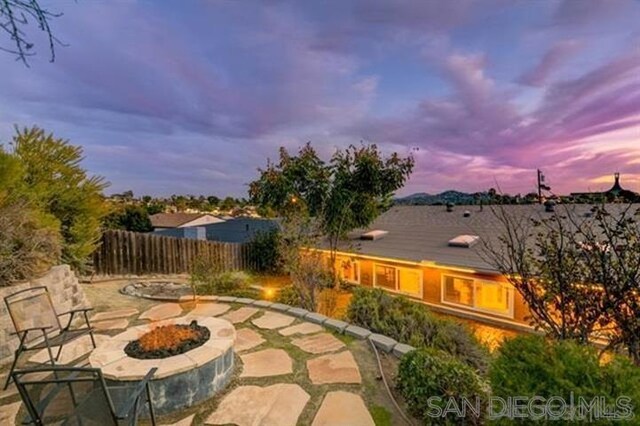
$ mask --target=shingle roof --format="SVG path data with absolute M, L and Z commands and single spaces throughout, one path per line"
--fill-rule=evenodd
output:
M 151 223 L 154 228 L 173 228 L 177 227 L 206 215 L 202 213 L 159 213 L 150 216 Z
M 485 206 L 482 212 L 479 206 L 456 206 L 452 212 L 447 212 L 445 206 L 395 206 L 376 219 L 369 228 L 351 233 L 341 249 L 371 256 L 418 262 L 434 262 L 441 265 L 463 267 L 484 271 L 494 271 L 493 267 L 485 261 L 481 255 L 483 248 L 482 242 L 498 243 L 498 235 L 502 233 L 503 226 L 490 207 Z M 511 205 L 501 206 L 511 215 L 533 218 L 549 216 L 544 211 L 544 205 Z M 453 238 L 465 234 L 479 236 L 481 242 L 470 248 L 452 247 L 447 243 Z M 372 230 L 383 230 L 389 232 L 383 238 L 376 240 L 360 240 L 360 234 Z M 590 205 L 576 205 L 557 206 L 556 209 L 571 208 L 578 215 L 583 215 L 592 209 Z M 464 217 L 464 210 L 470 211 L 470 217 Z M 616 205 L 607 205 L 610 212 L 612 207 Z M 628 205 L 618 205 L 621 209 Z

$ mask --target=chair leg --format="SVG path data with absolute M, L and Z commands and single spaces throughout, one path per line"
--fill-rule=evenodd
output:
M 62 342 L 60 344 L 58 348 L 57 355 L 56 353 L 55 361 L 58 362 L 63 348 L 65 343 L 66 343 L 66 336 L 67 335 L 63 334 Z
M 149 382 L 146 385 L 146 393 L 147 401 L 149 408 L 151 422 L 152 426 L 156 426 L 156 423 L 155 414 L 151 397 Z
M 20 337 L 20 341 L 18 347 L 15 352 L 14 355 L 14 359 L 11 366 L 7 379 L 4 386 L 3 390 L 7 389 L 10 383 L 12 378 L 12 374 L 17 364 L 19 357 L 23 351 L 24 345 L 24 341 L 26 337 L 26 332 Z
M 18 358 L 20 354 L 20 350 L 16 350 L 14 354 L 14 359 L 10 368 L 7 379 L 5 382 L 3 390 L 7 389 L 12 379 L 12 374 L 17 364 Z
M 94 337 L 93 330 L 91 327 L 87 312 L 85 310 L 84 315 L 85 321 L 87 326 L 89 329 L 90 338 L 92 342 L 94 349 L 97 347 Z

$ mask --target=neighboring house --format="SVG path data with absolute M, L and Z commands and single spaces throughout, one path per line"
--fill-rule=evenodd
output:
M 206 235 L 205 228 L 201 226 L 197 227 L 190 227 L 172 228 L 158 229 L 154 231 L 154 234 L 177 238 L 182 238 L 202 240 L 206 240 Z
M 203 213 L 184 213 L 160 213 L 150 216 L 151 222 L 154 230 L 194 227 L 207 225 L 209 224 L 225 222 L 224 219 L 219 218 L 211 214 Z
M 458 206 L 449 211 L 446 206 L 395 206 L 375 220 L 368 229 L 352 233 L 337 254 L 338 272 L 344 280 L 365 286 L 379 288 L 417 300 L 431 307 L 434 311 L 516 330 L 531 330 L 527 318 L 530 314 L 527 305 L 510 283 L 482 258 L 483 241 L 496 242 L 502 228 L 490 207 L 468 206 Z M 543 205 L 501 205 L 512 214 L 534 217 L 549 215 Z M 591 205 L 572 205 L 568 208 L 578 209 L 577 214 L 587 215 Z
M 278 222 L 272 219 L 254 218 L 240 217 L 217 223 L 209 224 L 205 226 L 207 240 L 237 243 L 243 243 L 251 241 L 259 232 L 267 232 L 278 227 Z

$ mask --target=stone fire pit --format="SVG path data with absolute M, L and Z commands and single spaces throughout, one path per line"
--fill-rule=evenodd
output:
M 186 316 L 130 328 L 124 332 L 110 338 L 96 348 L 90 356 L 89 360 L 92 367 L 101 369 L 107 382 L 125 382 L 140 381 L 151 368 L 158 367 L 150 386 L 155 410 L 160 416 L 192 405 L 209 398 L 224 388 L 230 380 L 234 365 L 234 356 L 233 347 L 236 337 L 235 329 L 231 323 L 219 318 L 195 316 Z M 124 351 L 125 346 L 156 327 L 171 324 L 190 324 L 193 320 L 210 331 L 210 337 L 203 345 L 181 354 L 160 359 L 138 359 L 130 357 Z

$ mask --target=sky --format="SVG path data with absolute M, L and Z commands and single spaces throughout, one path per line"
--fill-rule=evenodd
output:
M 136 195 L 196 194 L 246 197 L 248 184 L 283 145 L 293 151 L 309 140 L 327 160 L 336 149 L 359 143 L 376 143 L 384 152 L 415 156 L 415 171 L 398 195 L 454 189 L 473 192 L 495 187 L 504 193 L 526 193 L 535 190 L 536 168 L 542 169 L 554 193 L 609 189 L 615 172 L 621 172 L 623 187 L 640 192 L 640 0 L 551 0 L 529 1 L 497 0 L 442 0 L 208 1 L 42 0 L 51 10 L 64 14 L 52 22 L 53 32 L 66 45 L 57 47 L 53 64 L 41 35 L 30 31 L 36 46 L 29 68 L 0 51 L 0 144 L 9 142 L 16 126 L 37 125 L 84 148 L 86 169 L 111 181 L 110 193 L 132 189 Z M 0 37 L 0 47 L 9 41 Z

